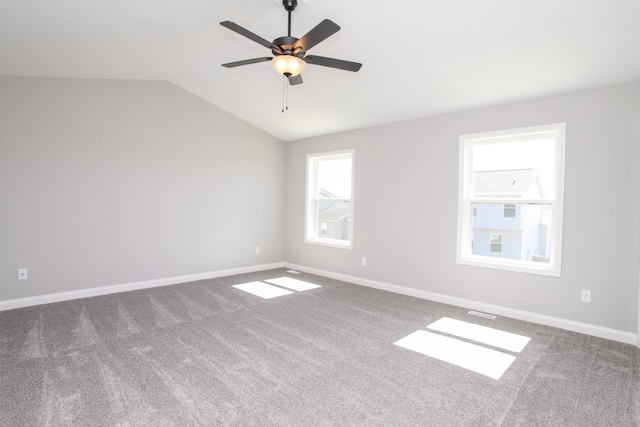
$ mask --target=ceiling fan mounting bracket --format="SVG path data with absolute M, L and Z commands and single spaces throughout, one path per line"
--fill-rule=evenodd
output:
M 283 5 L 286 11 L 294 11 L 297 6 L 297 0 L 283 0 Z

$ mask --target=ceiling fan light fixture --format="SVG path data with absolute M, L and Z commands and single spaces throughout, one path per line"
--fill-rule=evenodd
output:
M 278 73 L 288 77 L 296 76 L 302 73 L 307 63 L 298 57 L 291 55 L 286 54 L 275 56 L 272 60 L 272 64 L 274 68 Z

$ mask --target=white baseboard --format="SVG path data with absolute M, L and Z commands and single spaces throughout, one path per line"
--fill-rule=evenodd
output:
M 144 289 L 202 280 L 279 268 L 283 268 L 284 262 L 252 266 L 179 276 L 113 285 L 56 293 L 41 295 L 30 297 L 0 301 L 0 311 L 24 307 L 70 300 Z
M 362 278 L 335 273 L 328 271 L 284 262 L 284 267 L 308 273 L 382 290 L 442 303 L 461 307 L 530 322 L 554 327 L 638 346 L 638 335 L 633 333 L 546 315 L 509 308 L 446 295 Z

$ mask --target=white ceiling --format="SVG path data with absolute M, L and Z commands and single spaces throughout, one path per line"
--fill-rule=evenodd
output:
M 357 0 L 301 0 L 293 16 L 292 35 L 299 38 L 325 18 L 331 19 L 343 29 L 309 51 L 313 54 L 364 63 L 358 74 L 309 64 L 303 74 L 304 84 L 289 88 L 289 111 L 281 113 L 283 81 L 268 62 L 231 69 L 223 68 L 222 63 L 271 55 L 265 48 L 219 25 L 221 21 L 230 20 L 270 41 L 287 33 L 287 15 L 279 0 L 0 0 L 0 75 L 116 79 L 167 80 L 283 140 L 290 140 L 472 108 L 640 79 L 640 0 L 415 0 L 395 1 Z

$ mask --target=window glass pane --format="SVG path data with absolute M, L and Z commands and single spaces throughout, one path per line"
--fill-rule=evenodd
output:
M 556 142 L 555 138 L 543 135 L 529 137 L 522 141 L 514 142 L 502 142 L 495 140 L 485 143 L 478 143 L 473 148 L 473 185 L 472 194 L 476 197 L 507 198 L 538 199 L 551 199 L 555 197 L 555 156 Z
M 349 241 L 350 230 L 351 226 L 352 207 L 350 202 L 329 202 L 317 201 L 317 221 L 318 227 L 317 232 L 317 236 L 323 238 L 345 241 Z
M 475 255 L 495 257 L 525 261 L 549 263 L 550 259 L 551 245 L 552 206 L 548 204 L 520 204 L 512 205 L 519 212 L 517 222 L 512 218 L 505 217 L 504 210 L 506 205 L 494 203 L 475 203 L 471 206 L 478 213 L 472 219 L 472 232 L 471 253 Z
M 318 192 L 316 197 L 321 198 L 343 198 L 347 199 L 351 198 L 351 190 L 352 164 L 351 157 L 330 159 L 319 161 L 318 165 L 317 186 Z
M 504 205 L 503 216 L 506 218 L 515 218 L 516 216 L 516 205 L 512 204 L 506 204 Z

